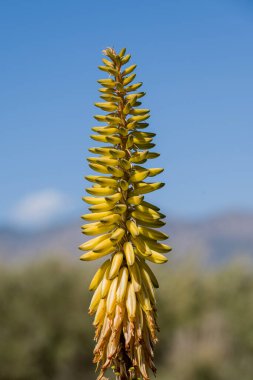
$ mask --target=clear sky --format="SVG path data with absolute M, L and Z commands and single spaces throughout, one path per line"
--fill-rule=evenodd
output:
M 92 117 L 96 112 L 93 102 L 98 101 L 98 85 L 96 81 L 102 76 L 97 67 L 100 63 L 102 49 L 110 45 L 118 49 L 125 46 L 132 55 L 132 62 L 137 64 L 137 79 L 144 82 L 143 89 L 147 94 L 143 104 L 151 110 L 150 131 L 158 133 L 155 141 L 161 157 L 154 162 L 154 167 L 163 166 L 167 170 L 159 177 L 168 185 L 148 199 L 156 201 L 169 216 L 194 218 L 230 210 L 253 210 L 253 1 L 197 0 L 94 1 L 76 0 L 0 0 L 0 80 L 1 84 L 0 99 L 1 110 L 0 115 L 0 171 L 1 175 L 0 198 L 0 224 L 8 224 L 41 226 L 60 218 L 78 218 L 85 208 L 80 199 L 84 194 L 85 182 L 82 175 L 91 174 L 85 160 L 88 154 L 87 149 L 94 144 L 89 138 L 90 128 L 96 124 Z

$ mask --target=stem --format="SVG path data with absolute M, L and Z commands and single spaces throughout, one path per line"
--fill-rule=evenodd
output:
M 121 335 L 122 351 L 122 360 L 124 363 L 124 364 L 126 371 L 122 371 L 122 373 L 121 380 L 131 380 L 131 376 L 132 377 L 129 370 L 132 366 L 132 363 L 130 359 L 126 353 L 125 349 L 125 340 L 123 334 Z
M 132 362 L 127 353 L 125 349 L 125 341 L 123 333 L 120 338 L 121 344 L 121 354 L 122 356 L 120 362 L 120 376 L 118 373 L 116 376 L 116 380 L 134 380 L 138 378 L 135 375 L 135 371 L 129 371 L 133 366 Z M 126 104 L 125 93 L 119 93 L 118 96 L 120 96 L 122 101 L 118 104 L 118 115 L 123 122 L 123 125 L 126 126 L 127 122 L 126 117 L 123 112 L 123 110 Z M 126 147 L 127 137 L 128 139 L 128 134 L 121 137 L 121 150 L 125 151 L 126 155 L 125 154 L 125 159 L 129 160 L 131 156 L 130 152 Z M 126 201 L 128 193 L 128 190 L 124 191 L 122 189 L 123 197 L 122 201 L 127 205 L 127 209 L 123 223 L 126 231 L 127 231 L 126 225 L 126 221 L 128 218 L 128 206 Z M 115 78 L 115 80 L 123 85 L 123 79 L 121 73 L 121 66 L 120 64 L 116 66 L 117 68 L 118 74 Z M 129 182 L 129 177 L 128 173 L 125 173 L 124 179 Z M 120 244 L 123 245 L 123 243 Z
M 124 93 L 119 93 L 117 94 L 121 99 L 122 100 L 118 105 L 118 109 L 117 111 L 120 118 L 124 123 L 124 127 L 126 124 L 126 118 L 124 114 L 123 115 L 123 110 L 126 104 L 125 95 Z M 122 194 L 123 194 L 122 201 L 127 207 L 127 210 L 122 221 L 123 227 L 127 232 L 126 223 L 126 222 L 128 218 L 128 206 L 126 201 L 127 199 L 128 194 L 128 190 L 121 190 Z M 126 155 L 125 154 L 125 159 L 129 159 L 131 155 L 127 149 L 126 146 L 128 135 L 126 136 L 121 136 L 121 140 L 120 149 L 124 151 L 125 151 Z M 115 80 L 123 85 L 123 81 L 121 73 L 121 66 L 120 64 L 116 66 L 118 73 L 119 74 L 115 76 Z M 126 172 L 123 178 L 123 179 L 127 181 L 129 180 L 129 176 Z M 124 242 L 129 240 L 123 239 L 122 243 L 121 244 L 121 249 L 122 247 Z

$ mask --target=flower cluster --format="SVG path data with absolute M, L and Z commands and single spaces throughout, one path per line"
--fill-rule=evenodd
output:
M 82 226 L 83 233 L 90 236 L 98 235 L 80 246 L 80 250 L 88 251 L 81 256 L 81 260 L 95 260 L 103 257 L 107 258 L 98 270 L 91 281 L 90 288 L 94 292 L 88 312 L 95 315 L 94 320 L 96 346 L 94 352 L 94 361 L 101 369 L 98 380 L 104 379 L 106 368 L 112 367 L 117 379 L 140 379 L 149 380 L 149 369 L 155 372 L 153 347 L 157 341 L 156 302 L 154 289 L 159 287 L 156 277 L 145 261 L 160 264 L 167 261 L 165 254 L 172 249 L 161 241 L 168 239 L 168 235 L 156 229 L 166 224 L 162 220 L 165 216 L 158 207 L 144 200 L 144 195 L 159 189 L 165 184 L 158 182 L 150 182 L 149 178 L 157 175 L 164 170 L 160 168 L 148 168 L 141 166 L 149 159 L 155 159 L 160 154 L 150 151 L 155 145 L 152 141 L 155 134 L 144 130 L 148 127 L 147 120 L 150 114 L 148 109 L 141 108 L 141 99 L 146 93 L 138 91 L 143 83 L 132 83 L 136 76 L 134 72 L 136 65 L 125 66 L 131 58 L 124 48 L 117 55 L 113 48 L 107 48 L 104 53 L 103 65 L 98 68 L 107 74 L 107 78 L 98 81 L 101 85 L 100 91 L 103 102 L 94 104 L 105 113 L 94 118 L 104 125 L 91 128 L 95 133 L 90 138 L 107 145 L 88 149 L 96 156 L 88 158 L 89 166 L 98 174 L 85 177 L 93 185 L 85 190 L 91 195 L 83 198 L 89 205 L 90 213 L 81 217 L 89 223 Z

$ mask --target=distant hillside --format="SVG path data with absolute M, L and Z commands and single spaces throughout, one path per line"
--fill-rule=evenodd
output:
M 221 264 L 238 255 L 250 256 L 253 261 L 253 214 L 246 214 L 232 213 L 230 214 L 224 214 L 213 217 L 190 222 L 178 219 L 168 220 L 165 230 L 171 235 L 170 243 L 173 247 L 173 257 L 192 256 L 199 257 L 205 262 L 216 264 Z M 78 222 L 56 227 L 52 229 L 34 233 L 26 233 L 5 228 L 0 229 L 0 258 L 8 261 L 41 257 L 43 255 L 49 255 L 53 253 L 61 254 L 74 260 L 79 256 L 78 246 L 87 238 L 80 233 L 80 225 Z
M 174 221 L 170 224 L 171 240 L 173 245 L 180 255 L 187 255 L 196 252 L 196 255 L 202 257 L 212 263 L 219 264 L 224 263 L 234 257 L 241 255 L 249 256 L 253 259 L 253 214 L 226 213 L 228 214 L 221 214 L 214 217 L 203 219 L 193 222 L 188 222 L 186 223 L 180 220 Z

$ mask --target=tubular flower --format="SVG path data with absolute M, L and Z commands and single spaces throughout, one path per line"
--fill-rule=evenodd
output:
M 88 158 L 90 168 L 95 171 L 97 175 L 89 175 L 85 178 L 92 183 L 87 190 L 88 195 L 83 198 L 89 205 L 90 212 L 81 217 L 89 223 L 82 225 L 82 232 L 92 238 L 79 247 L 83 251 L 88 251 L 81 256 L 81 260 L 88 261 L 106 257 L 106 259 L 94 275 L 89 288 L 94 292 L 88 312 L 94 316 L 95 335 L 96 345 L 94 351 L 94 361 L 100 369 L 98 380 L 104 379 L 106 369 L 112 367 L 117 379 L 140 379 L 149 380 L 149 369 L 155 372 L 153 348 L 157 340 L 156 333 L 158 329 L 156 318 L 157 313 L 154 289 L 159 287 L 156 277 L 145 261 L 160 264 L 165 263 L 168 259 L 163 255 L 172 249 L 161 241 L 168 239 L 168 235 L 156 229 L 166 224 L 162 220 L 165 216 L 158 207 L 144 200 L 144 195 L 159 189 L 165 185 L 160 182 L 154 182 L 149 180 L 164 170 L 160 168 L 147 168 L 142 166 L 147 160 L 156 158 L 160 154 L 149 151 L 156 145 L 152 142 L 155 134 L 144 130 L 148 127 L 149 109 L 141 108 L 141 99 L 146 93 L 138 91 L 143 83 L 134 83 L 136 65 L 126 66 L 131 57 L 124 48 L 118 54 L 111 48 L 104 49 L 103 65 L 98 68 L 106 73 L 107 77 L 98 81 L 102 86 L 99 90 L 102 101 L 94 104 L 105 113 L 93 117 L 103 125 L 93 127 L 92 139 L 106 145 L 102 147 L 95 147 L 88 150 L 96 156 Z

